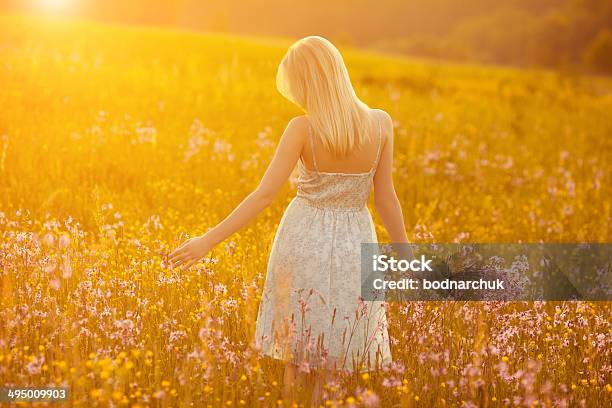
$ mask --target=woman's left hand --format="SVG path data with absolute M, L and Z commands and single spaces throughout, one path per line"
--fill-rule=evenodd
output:
M 182 243 L 182 244 L 169 255 L 169 260 L 172 268 L 181 266 L 185 270 L 201 259 L 209 252 L 212 247 L 205 236 L 200 236 L 191 238 Z

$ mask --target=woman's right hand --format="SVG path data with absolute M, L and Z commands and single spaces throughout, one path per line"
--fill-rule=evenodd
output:
M 185 270 L 201 259 L 212 249 L 213 245 L 207 237 L 206 234 L 200 236 L 191 238 L 185 241 L 171 253 L 169 255 L 169 260 L 172 268 L 179 267 Z

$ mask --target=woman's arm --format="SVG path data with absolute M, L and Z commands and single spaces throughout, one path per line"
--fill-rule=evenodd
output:
M 395 243 L 408 243 L 401 206 L 394 187 L 392 175 L 393 165 L 393 125 L 392 120 L 386 112 L 381 111 L 383 116 L 383 133 L 385 136 L 385 141 L 379 164 L 374 177 L 374 181 L 375 207 L 380 216 L 392 242 Z
M 251 193 L 236 207 L 232 213 L 216 226 L 201 236 L 192 238 L 186 241 L 169 255 L 169 259 L 173 267 L 182 265 L 187 268 L 200 259 L 214 246 L 242 228 L 264 209 L 270 205 L 274 198 L 293 170 L 300 155 L 306 139 L 308 123 L 306 117 L 302 116 L 293 119 L 289 122 L 282 136 L 274 156 L 257 188 Z

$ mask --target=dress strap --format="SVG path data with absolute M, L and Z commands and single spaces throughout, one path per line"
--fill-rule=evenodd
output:
M 380 158 L 382 142 L 382 129 L 381 124 L 380 117 L 377 118 L 379 132 L 378 133 L 378 147 L 375 160 L 374 160 L 371 172 L 375 172 L 376 169 Z
M 314 145 L 312 130 L 310 123 L 308 123 L 309 143 L 310 144 L 312 157 L 313 163 L 314 168 L 317 173 L 319 172 L 316 160 Z

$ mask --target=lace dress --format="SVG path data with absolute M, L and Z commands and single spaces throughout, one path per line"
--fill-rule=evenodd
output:
M 298 167 L 298 191 L 283 215 L 272 246 L 256 327 L 256 343 L 267 356 L 312 368 L 323 368 L 356 371 L 369 371 L 391 361 L 385 309 L 381 301 L 361 301 L 360 261 L 361 243 L 378 242 L 370 213 L 366 205 L 381 151 L 381 125 L 378 121 L 378 152 L 370 171 L 365 173 L 336 173 L 318 172 L 311 129 L 309 124 L 309 143 L 312 150 L 314 170 L 308 170 L 300 159 Z

